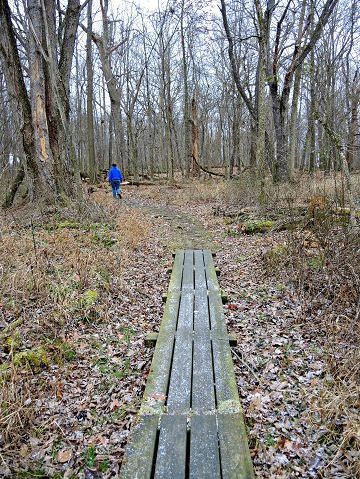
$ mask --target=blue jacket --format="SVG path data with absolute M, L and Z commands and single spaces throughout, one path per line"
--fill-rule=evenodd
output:
M 123 178 L 121 171 L 116 167 L 111 167 L 110 172 L 109 170 L 108 180 L 110 183 L 115 180 L 117 180 L 121 182 Z

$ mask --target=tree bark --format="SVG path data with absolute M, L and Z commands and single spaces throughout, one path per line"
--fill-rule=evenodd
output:
M 22 140 L 29 180 L 28 191 L 30 200 L 34 200 L 42 197 L 47 197 L 49 193 L 46 177 L 43 173 L 43 170 L 38 163 L 34 128 L 32 120 L 32 110 L 25 83 L 18 51 L 15 34 L 11 18 L 11 11 L 7 0 L 0 0 L 0 51 L 3 69 L 8 89 L 15 104 L 21 123 L 21 130 Z
M 190 98 L 189 97 L 188 72 L 188 66 L 187 62 L 185 41 L 184 22 L 184 14 L 185 0 L 182 0 L 181 7 L 180 32 L 181 39 L 182 57 L 183 79 L 184 96 L 183 105 L 184 111 L 183 115 L 184 141 L 184 168 L 186 177 L 188 177 L 190 172 L 191 166 L 191 157 L 192 159 L 190 142 L 191 130 L 191 121 L 189 111 Z
M 191 104 L 191 122 L 192 128 L 191 135 L 191 139 L 192 145 L 191 143 L 192 157 L 192 164 L 191 173 L 193 177 L 200 177 L 199 158 L 199 131 L 197 121 L 197 108 L 195 96 L 193 96 Z
M 87 145 L 88 169 L 91 181 L 95 183 L 97 175 L 96 172 L 95 153 L 94 134 L 94 124 L 93 101 L 94 94 L 93 89 L 92 41 L 92 0 L 89 0 L 87 8 L 87 29 L 86 52 L 86 61 L 87 83 Z
M 298 105 L 302 72 L 302 66 L 299 66 L 295 73 L 294 80 L 292 101 L 290 118 L 289 147 L 289 172 L 290 180 L 293 176 L 295 166 L 295 162 L 296 150 L 298 139 L 297 131 L 298 109 Z M 303 33 L 303 27 L 307 0 L 303 0 L 302 3 L 299 22 L 298 28 L 297 39 L 297 48 L 299 48 Z

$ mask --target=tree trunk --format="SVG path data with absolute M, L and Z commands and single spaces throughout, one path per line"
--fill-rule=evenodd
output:
M 353 82 L 353 89 L 350 95 L 350 106 L 351 110 L 350 117 L 348 132 L 347 146 L 346 151 L 346 159 L 350 170 L 357 168 L 355 162 L 356 143 L 356 139 L 358 128 L 358 112 L 360 91 L 360 87 L 358 84 L 358 76 L 356 72 Z
M 31 105 L 26 88 L 17 46 L 14 30 L 11 19 L 11 12 L 7 0 L 0 0 L 0 52 L 7 86 L 16 104 L 16 109 L 21 122 L 21 129 L 23 148 L 25 155 L 26 165 L 28 172 L 28 194 L 30 201 L 42 198 L 53 201 L 55 197 L 55 193 L 52 187 L 52 183 L 47 170 L 47 165 L 41 164 L 38 159 Z M 35 48 L 33 35 L 31 35 L 31 49 Z M 44 90 L 42 91 L 42 104 L 44 108 Z
M 192 158 L 192 165 L 191 172 L 193 177 L 200 177 L 199 156 L 199 131 L 197 123 L 197 108 L 195 96 L 193 96 L 191 104 L 191 123 L 192 127 L 191 136 L 192 146 L 191 144 Z
M 289 144 L 289 174 L 291 179 L 294 173 L 295 163 L 296 149 L 298 141 L 297 127 L 298 115 L 298 106 L 302 73 L 302 65 L 295 71 L 293 91 L 290 120 Z M 297 38 L 298 49 L 299 48 L 301 40 L 303 33 L 303 27 L 307 0 L 303 0 L 301 10 L 298 29 Z
M 14 181 L 6 194 L 5 199 L 2 205 L 3 208 L 9 208 L 13 203 L 16 194 L 25 176 L 24 165 L 20 165 L 20 166 Z
M 43 26 L 43 18 L 40 3 L 36 0 L 28 0 L 28 13 L 31 26 L 29 38 L 29 68 L 31 99 L 32 113 L 32 119 L 34 127 L 35 145 L 38 158 L 41 166 L 43 179 L 49 195 L 55 194 L 54 167 L 54 157 L 50 146 L 50 142 L 46 102 L 46 91 L 44 67 L 44 62 L 41 42 L 45 34 Z
M 185 39 L 184 26 L 184 12 L 185 0 L 182 0 L 181 9 L 180 32 L 181 36 L 182 58 L 184 90 L 184 98 L 183 102 L 184 108 L 183 118 L 184 138 L 184 168 L 186 177 L 188 177 L 190 172 L 192 159 L 191 150 L 190 140 L 191 134 L 191 121 L 189 111 L 189 107 L 190 101 L 189 97 L 188 74 L 188 67 L 186 55 Z
M 86 52 L 87 90 L 87 153 L 90 179 L 93 183 L 96 182 L 97 173 L 96 170 L 95 155 L 94 132 L 94 124 L 93 101 L 94 94 L 93 89 L 92 41 L 92 0 L 90 0 L 87 7 L 87 29 Z

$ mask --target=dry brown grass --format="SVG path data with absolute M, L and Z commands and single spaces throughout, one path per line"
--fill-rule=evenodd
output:
M 68 334 L 80 322 L 108 322 L 109 292 L 115 289 L 120 292 L 122 269 L 127 266 L 132 252 L 148 235 L 149 226 L 140 215 L 121 210 L 124 220 L 120 220 L 113 203 L 106 202 L 104 208 L 94 202 L 95 218 L 103 221 L 98 223 L 85 214 L 88 208 L 81 212 L 67 211 L 62 218 L 48 215 L 43 223 L 40 216 L 18 220 L 21 210 L 1 218 L 0 253 L 0 320 L 4 328 L 0 335 L 0 435 L 7 443 L 16 442 L 31 424 L 36 400 L 48 392 L 48 385 L 36 379 L 38 374 L 52 364 L 61 365 L 67 355 L 71 353 L 71 345 L 68 341 Z M 20 323 L 19 327 L 10 329 L 16 322 Z
M 154 201 L 158 201 L 164 204 L 174 204 L 180 207 L 184 204 L 196 203 L 201 204 L 211 203 L 215 205 L 243 207 L 252 207 L 262 209 L 271 209 L 286 208 L 290 209 L 294 207 L 307 205 L 312 198 L 318 196 L 325 196 L 334 206 L 346 206 L 347 202 L 344 178 L 340 172 L 329 175 L 318 173 L 313 176 L 303 173 L 297 173 L 292 184 L 274 185 L 270 177 L 265 179 L 262 190 L 259 182 L 255 180 L 248 171 L 238 178 L 228 181 L 220 177 L 184 180 L 178 181 L 179 188 L 161 186 L 143 187 L 139 188 L 139 194 L 146 198 L 150 198 Z M 353 192 L 360 209 L 360 173 L 352 174 Z
M 338 448 L 334 455 L 333 462 L 340 457 L 347 465 L 354 477 L 359 477 L 360 472 L 358 458 L 360 451 L 360 349 L 360 241 L 359 226 L 351 229 L 348 224 L 348 217 L 335 214 L 331 206 L 331 198 L 323 197 L 324 201 L 313 218 L 309 218 L 303 230 L 289 233 L 284 256 L 277 263 L 277 268 L 281 267 L 281 276 L 285 270 L 296 287 L 302 306 L 302 315 L 299 319 L 303 324 L 304 333 L 315 339 L 324 352 L 327 366 L 325 386 L 320 395 L 312 397 L 310 392 L 312 413 L 314 417 L 320 417 L 322 426 L 327 430 L 326 436 L 331 444 L 338 444 Z

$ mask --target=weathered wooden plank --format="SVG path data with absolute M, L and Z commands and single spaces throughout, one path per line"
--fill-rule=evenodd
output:
M 217 432 L 216 415 L 194 415 L 191 419 L 190 461 L 189 473 L 190 479 L 220 479 L 221 476 L 220 471 L 219 450 Z
M 213 339 L 212 342 L 215 385 L 217 405 L 217 410 L 221 413 L 232 413 L 241 412 L 241 410 L 233 364 L 230 347 L 229 346 L 228 340 L 218 339 Z
M 145 336 L 144 341 L 145 346 L 150 348 L 155 346 L 158 338 L 158 333 L 154 332 L 150 333 L 149 333 Z
M 214 376 L 212 362 L 212 356 L 210 334 L 210 324 L 205 269 L 204 265 L 203 252 L 199 250 L 194 252 L 195 264 L 195 287 L 194 310 L 194 344 L 193 367 L 192 407 L 192 411 L 203 412 L 213 411 L 215 407 Z
M 194 317 L 194 343 L 193 368 L 192 408 L 196 411 L 210 411 L 214 409 L 215 405 L 214 379 L 210 332 L 210 326 L 208 304 L 207 293 L 205 289 L 195 289 Z
M 168 289 L 168 293 L 175 292 L 177 292 L 181 290 L 182 279 L 184 259 L 185 254 L 184 251 L 178 251 L 176 254 L 173 265 L 172 272 L 170 280 Z
M 220 447 L 222 471 L 222 479 L 254 479 L 254 475 L 252 463 L 248 445 L 246 431 L 243 419 L 242 412 L 235 414 L 218 414 L 218 430 L 220 443 Z
M 125 456 L 122 465 L 120 473 L 120 479 L 147 479 L 151 477 L 154 453 L 155 453 L 156 438 L 159 420 L 159 416 L 141 416 L 138 424 L 134 425 L 130 433 L 130 440 L 127 447 Z
M 150 348 L 155 346 L 158 338 L 158 333 L 154 332 L 155 333 L 149 333 L 145 336 L 144 340 L 145 346 Z M 231 347 L 236 347 L 238 343 L 237 339 L 234 335 L 230 334 L 228 335 L 229 345 Z M 214 339 L 219 339 L 217 335 L 215 333 L 214 336 L 210 335 L 210 338 L 214 337 Z
M 194 255 L 193 250 L 185 250 L 184 264 L 183 268 L 182 291 L 189 291 L 189 290 L 193 291 L 194 289 Z
M 185 478 L 186 466 L 186 452 L 187 430 L 187 419 L 186 415 L 179 416 L 173 415 L 165 415 L 161 417 L 160 435 L 156 461 L 155 476 L 156 479 L 180 479 Z
M 165 403 L 168 387 L 171 368 L 171 362 L 174 348 L 175 334 L 180 301 L 180 292 L 173 292 L 169 297 L 165 307 L 164 313 L 156 343 L 156 347 L 154 353 L 141 407 L 141 413 L 146 414 L 159 414 L 163 411 L 163 407 Z
M 206 289 L 202 288 L 203 289 L 195 289 L 194 302 L 194 332 L 199 335 L 202 333 L 208 337 L 209 337 L 210 333 L 210 324 L 209 311 L 208 298 Z
M 177 333 L 177 337 L 180 339 L 181 334 L 191 334 L 193 330 L 194 306 L 194 291 L 187 290 L 182 292 L 180 301 L 178 318 L 176 331 Z
M 203 252 L 205 268 L 206 271 L 207 287 L 209 291 L 219 291 L 220 289 L 217 277 L 213 260 L 211 252 L 207 250 L 204 250 Z
M 163 412 L 165 403 L 171 368 L 171 361 L 173 352 L 175 337 L 167 334 L 163 335 L 159 334 L 147 382 L 142 403 L 140 410 L 140 414 L 160 414 Z
M 193 340 L 192 336 L 193 328 L 193 314 L 194 300 L 193 291 L 186 290 L 182 292 L 180 303 L 176 337 L 170 381 L 167 405 L 170 412 L 177 413 L 187 413 L 190 407 L 191 387 L 192 363 L 192 348 Z
M 195 290 L 199 289 L 204 290 L 206 291 L 207 287 L 204 261 L 203 250 L 195 250 L 194 253 L 194 260 L 195 282 Z
M 183 334 L 180 339 L 176 338 L 173 361 L 171 372 L 170 382 L 167 403 L 168 412 L 174 414 L 188 413 L 190 407 L 191 393 L 192 358 L 192 352 L 193 344 L 192 335 L 187 335 Z
M 160 329 L 159 333 L 175 334 L 176 329 L 180 303 L 181 293 L 179 292 L 173 292 L 168 294 L 167 300 L 164 309 L 163 317 L 161 322 Z
M 195 334 L 199 334 L 203 333 L 209 338 L 210 323 L 207 292 L 207 288 L 203 256 L 202 250 L 197 250 L 194 252 L 195 270 L 195 287 L 194 310 L 194 328 Z
M 194 340 L 193 367 L 192 396 L 192 410 L 197 413 L 215 411 L 215 401 L 214 378 L 212 359 L 211 342 L 210 338 L 202 335 L 198 336 L 195 333 Z
M 228 336 L 225 320 L 223 306 L 221 298 L 220 290 L 216 291 L 209 291 L 208 296 L 209 313 L 212 335 L 219 338 L 224 338 Z

